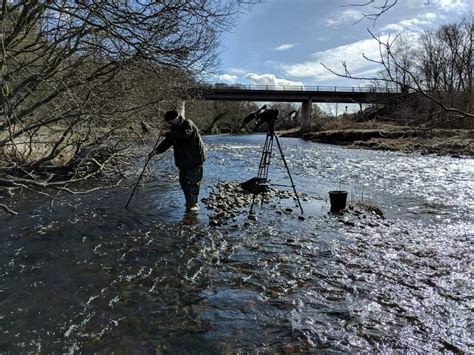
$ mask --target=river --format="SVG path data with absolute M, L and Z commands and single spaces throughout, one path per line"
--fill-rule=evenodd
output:
M 115 188 L 79 195 L 60 195 L 58 201 L 37 196 L 25 199 L 15 196 L 18 216 L 0 215 L 0 352 L 83 353 L 222 353 L 320 351 L 347 352 L 472 352 L 472 259 L 474 182 L 474 159 L 350 149 L 308 142 L 294 138 L 281 138 L 282 147 L 298 192 L 309 198 L 302 199 L 305 221 L 299 219 L 294 199 L 281 200 L 256 206 L 257 221 L 248 221 L 245 216 L 238 216 L 223 226 L 209 227 L 209 212 L 203 202 L 199 214 L 194 217 L 183 215 L 183 201 L 171 155 L 152 163 L 155 178 L 141 186 L 128 209 L 123 208 L 131 191 Z M 209 197 L 217 183 L 224 181 L 241 182 L 256 176 L 264 135 L 221 135 L 205 137 L 208 153 L 201 197 Z M 385 217 L 351 211 L 338 215 L 329 214 L 328 190 L 348 190 L 350 199 L 380 206 Z M 289 185 L 288 176 L 275 150 L 269 174 L 273 184 Z M 137 161 L 137 171 L 144 162 Z

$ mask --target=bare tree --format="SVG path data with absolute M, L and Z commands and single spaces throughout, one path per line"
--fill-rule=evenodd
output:
M 461 108 L 467 112 L 471 112 L 472 94 L 472 69 L 471 65 L 472 61 L 472 22 L 464 18 L 460 23 L 443 25 L 437 31 L 427 31 L 421 35 L 420 46 L 416 54 L 418 64 L 419 80 L 423 82 L 426 90 L 436 95 L 438 100 L 443 100 L 446 106 Z
M 473 27 L 472 21 L 465 19 L 457 24 L 443 26 L 437 31 L 426 31 L 422 36 L 417 50 L 405 51 L 401 42 L 397 42 L 400 36 L 383 40 L 375 35 L 369 30 L 372 37 L 379 44 L 379 58 L 369 58 L 364 55 L 365 59 L 380 66 L 382 75 L 375 77 L 362 77 L 352 75 L 347 64 L 343 63 L 344 73 L 338 72 L 324 65 L 327 70 L 339 76 L 359 80 L 364 80 L 387 85 L 396 85 L 400 88 L 402 93 L 417 93 L 429 100 L 436 105 L 443 111 L 455 115 L 454 119 L 474 117 L 472 110 L 472 31 Z
M 404 94 L 408 93 L 409 89 L 414 83 L 413 78 L 407 73 L 413 72 L 414 64 L 413 58 L 415 54 L 415 49 L 406 36 L 402 34 L 400 34 L 394 43 L 392 51 L 398 62 L 388 61 L 389 70 L 381 73 L 381 75 L 391 73 L 393 80 L 398 86 L 399 91 Z
M 148 117 L 159 108 L 163 100 L 185 95 L 185 86 L 201 73 L 215 65 L 219 34 L 230 26 L 241 5 L 248 5 L 255 1 L 230 0 L 226 1 L 196 0 L 125 1 L 65 0 L 2 0 L 0 14 L 0 87 L 0 173 L 6 176 L 0 183 L 33 184 L 37 186 L 62 186 L 63 180 L 76 181 L 102 172 L 124 146 L 117 131 L 125 135 L 127 126 Z
M 363 21 L 365 19 L 372 21 L 374 25 L 379 18 L 387 12 L 397 6 L 399 0 L 368 0 L 361 2 L 357 3 L 357 2 L 341 6 L 344 7 L 357 7 L 361 8 L 368 9 L 368 11 L 363 13 L 361 17 L 357 22 Z M 430 0 L 424 0 L 423 3 L 425 6 L 430 5 Z

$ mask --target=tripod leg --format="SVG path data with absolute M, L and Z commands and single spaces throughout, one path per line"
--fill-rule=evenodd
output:
M 257 183 L 256 189 L 253 194 L 250 212 L 251 214 L 253 211 L 253 207 L 258 190 L 257 189 L 258 185 L 262 182 L 266 182 L 268 177 L 268 168 L 270 161 L 270 157 L 272 149 L 273 143 L 273 138 L 267 134 L 260 160 L 256 183 Z
M 294 192 L 302 215 L 304 213 L 303 210 L 298 194 L 296 190 L 295 185 L 292 178 L 290 171 L 285 158 L 279 141 L 278 136 L 275 135 L 275 137 L 280 154 L 283 162 L 286 169 Z
M 266 159 L 264 167 L 264 172 L 263 181 L 266 183 L 268 180 L 269 168 L 270 166 L 273 149 L 273 141 L 274 135 L 272 134 L 267 134 L 268 141 L 266 155 Z M 261 193 L 261 204 L 263 205 L 266 193 L 265 189 Z

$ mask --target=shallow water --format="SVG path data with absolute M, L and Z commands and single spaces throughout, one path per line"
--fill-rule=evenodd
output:
M 306 219 L 300 222 L 294 199 L 256 206 L 258 220 L 249 222 L 241 216 L 225 226 L 210 228 L 207 208 L 202 204 L 200 214 L 192 218 L 183 214 L 183 202 L 171 156 L 153 163 L 155 178 L 142 186 L 128 209 L 123 209 L 130 191 L 114 189 L 73 196 L 62 195 L 63 202 L 35 198 L 25 202 L 16 195 L 18 216 L 0 215 L 0 352 L 101 352 L 166 353 L 187 352 L 204 353 L 278 351 L 333 351 L 472 352 L 472 253 L 474 160 L 422 155 L 348 149 L 287 138 L 280 140 L 298 191 L 313 197 L 303 203 Z M 243 181 L 255 176 L 264 139 L 262 135 L 224 136 L 204 137 L 209 151 L 201 197 L 209 196 L 218 181 Z M 328 215 L 327 191 L 336 189 L 349 190 L 350 199 L 374 203 L 384 211 L 385 219 L 369 214 Z M 269 174 L 274 184 L 290 184 L 276 150 Z M 277 209 L 292 207 L 294 212 L 278 214 Z

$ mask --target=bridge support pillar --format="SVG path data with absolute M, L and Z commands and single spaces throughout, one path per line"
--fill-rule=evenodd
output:
M 180 100 L 182 101 L 178 101 L 176 105 L 176 109 L 181 116 L 184 117 L 185 117 L 185 100 Z
M 303 130 L 307 130 L 311 128 L 311 124 L 312 104 L 312 100 L 310 99 L 302 102 L 300 121 L 301 129 Z

